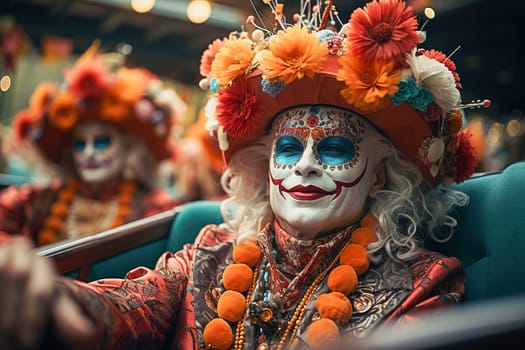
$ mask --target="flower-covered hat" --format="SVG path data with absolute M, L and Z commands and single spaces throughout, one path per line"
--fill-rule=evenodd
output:
M 267 131 L 273 117 L 282 111 L 297 105 L 329 105 L 353 111 L 371 122 L 404 154 L 418 165 L 427 179 L 434 185 L 447 178 L 460 182 L 472 175 L 476 162 L 476 155 L 467 131 L 462 130 L 463 118 L 462 108 L 469 107 L 489 106 L 490 100 L 462 106 L 459 91 L 461 84 L 454 62 L 442 52 L 417 47 L 425 42 L 426 33 L 417 29 L 418 23 L 412 8 L 399 0 L 375 0 L 353 11 L 348 22 L 338 31 L 327 26 L 334 27 L 339 18 L 331 0 L 327 1 L 325 9 L 315 6 L 311 11 L 294 15 L 294 24 L 286 23 L 282 5 L 274 0 L 264 2 L 272 8 L 278 29 L 275 33 L 256 25 L 252 15 L 246 21 L 258 27 L 250 35 L 245 32 L 232 34 L 227 38 L 214 40 L 204 52 L 201 61 L 200 74 L 205 77 L 200 83 L 201 88 L 210 90 L 215 94 L 208 106 L 208 128 L 217 136 L 226 161 L 238 150 L 248 145 Z
M 19 141 L 28 140 L 37 147 L 46 158 L 54 163 L 59 163 L 70 139 L 74 126 L 80 122 L 89 120 L 105 122 L 124 132 L 134 135 L 143 140 L 157 159 L 162 161 L 172 156 L 171 131 L 180 99 L 173 89 L 165 87 L 161 80 L 144 68 L 126 68 L 123 63 L 123 56 L 116 53 L 98 53 L 98 46 L 94 43 L 75 63 L 73 67 L 64 72 L 64 83 L 42 82 L 36 87 L 30 99 L 29 107 L 17 113 L 13 122 L 15 138 Z

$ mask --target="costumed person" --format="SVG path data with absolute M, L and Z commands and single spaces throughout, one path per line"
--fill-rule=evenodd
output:
M 14 235 L 22 235 L 30 238 L 39 246 L 95 233 L 170 209 L 181 203 L 160 187 L 158 168 L 161 162 L 171 157 L 173 150 L 170 132 L 175 121 L 176 106 L 172 103 L 175 91 L 165 87 L 162 81 L 145 68 L 125 68 L 125 57 L 117 53 L 100 53 L 95 42 L 65 73 L 63 83 L 42 82 L 36 88 L 30 99 L 29 107 L 16 114 L 13 123 L 13 138 L 23 154 L 30 158 L 35 168 L 38 160 L 50 170 L 50 182 L 9 186 L 0 195 L 0 240 L 8 239 Z
M 201 67 L 207 77 L 200 85 L 218 92 L 209 109 L 214 111 L 209 125 L 214 128 L 228 164 L 222 179 L 228 198 L 221 203 L 225 224 L 205 226 L 193 243 L 174 253 L 168 251 L 159 258 L 155 269 L 135 268 L 122 279 L 107 279 L 87 284 L 53 276 L 45 259 L 30 254 L 27 241 L 19 240 L 1 248 L 2 294 L 12 298 L 0 298 L 0 337 L 4 342 L 34 344 L 45 329 L 49 338 L 71 344 L 82 339 L 86 348 L 259 349 L 320 349 L 369 334 L 381 325 L 417 319 L 418 315 L 460 302 L 464 291 L 464 274 L 460 260 L 424 249 L 426 239 L 443 241 L 451 236 L 457 223 L 450 211 L 469 202 L 466 195 L 440 183 L 461 182 L 473 173 L 475 158 L 467 135 L 461 131 L 459 80 L 452 61 L 439 51 L 416 49 L 424 41 L 411 7 L 398 0 L 378 0 L 355 10 L 341 32 L 323 30 L 326 18 L 335 13 L 330 1 L 326 10 L 297 16 L 298 24 L 283 24 L 276 34 L 256 30 L 213 42 L 205 52 Z M 35 293 L 47 301 L 36 310 L 23 302 Z M 25 268 L 15 274 L 10 268 L 16 258 Z

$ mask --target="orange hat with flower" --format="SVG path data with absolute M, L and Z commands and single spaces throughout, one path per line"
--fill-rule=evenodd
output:
M 143 140 L 156 158 L 162 160 L 171 157 L 172 149 L 170 135 L 176 112 L 174 101 L 176 96 L 174 90 L 165 88 L 161 80 L 144 68 L 124 68 L 122 56 L 118 54 L 102 54 L 98 52 L 98 46 L 95 42 L 64 74 L 65 81 L 61 84 L 52 82 L 42 82 L 35 89 L 30 99 L 29 107 L 17 113 L 13 122 L 15 136 L 18 141 L 29 140 L 37 147 L 50 162 L 59 163 L 70 139 L 74 126 L 83 121 L 99 121 L 107 123 L 122 131 L 127 132 Z
M 463 130 L 463 108 L 491 105 L 489 100 L 465 105 L 460 102 L 460 79 L 453 61 L 442 52 L 417 47 L 424 44 L 426 33 L 420 30 L 412 7 L 399 0 L 377 0 L 353 11 L 347 24 L 341 26 L 341 30 L 327 29 L 327 23 L 333 28 L 339 19 L 332 1 L 325 2 L 325 8 L 313 7 L 310 13 L 301 13 L 293 16 L 295 23 L 286 23 L 282 5 L 275 1 L 263 1 L 272 7 L 278 30 L 272 31 L 256 26 L 253 15 L 246 20 L 258 28 L 250 34 L 244 32 L 231 34 L 228 38 L 218 39 L 211 43 L 201 58 L 200 73 L 205 77 L 200 83 L 201 88 L 211 90 L 215 95 L 210 101 L 208 126 L 217 137 L 226 160 L 238 150 L 248 145 L 266 132 L 273 118 L 281 111 L 300 105 L 329 105 L 353 111 L 371 122 L 404 154 L 419 166 L 425 176 L 433 185 L 450 178 L 459 183 L 473 174 L 477 159 L 469 134 Z

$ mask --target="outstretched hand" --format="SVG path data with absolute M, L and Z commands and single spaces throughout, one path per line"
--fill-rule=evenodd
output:
M 49 259 L 35 255 L 33 251 L 33 246 L 28 239 L 16 237 L 5 243 L 0 245 L 0 349 L 29 349 L 38 347 L 45 331 L 51 329 L 50 324 L 56 332 L 55 336 L 65 345 L 74 348 L 85 342 L 93 332 L 94 328 L 90 321 L 84 316 L 79 308 L 69 296 L 59 291 L 55 284 L 57 277 L 53 264 Z

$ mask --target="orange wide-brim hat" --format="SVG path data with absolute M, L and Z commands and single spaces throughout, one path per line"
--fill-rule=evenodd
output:
M 96 53 L 88 56 L 83 55 L 71 69 L 65 71 L 63 83 L 43 82 L 36 87 L 31 97 L 28 108 L 18 112 L 13 121 L 14 132 L 17 139 L 30 141 L 51 163 L 62 163 L 65 149 L 70 148 L 72 135 L 75 126 L 88 121 L 100 122 L 114 127 L 119 131 L 143 141 L 155 158 L 160 161 L 171 157 L 173 152 L 171 133 L 177 114 L 176 101 L 178 97 L 173 89 L 165 86 L 163 82 L 145 68 L 128 68 L 121 66 L 116 68 L 107 62 L 109 58 L 103 54 Z
M 402 103 L 397 106 L 389 102 L 387 106 L 378 111 L 372 113 L 363 111 L 354 105 L 347 102 L 340 92 L 345 87 L 344 82 L 337 80 L 336 75 L 340 67 L 337 61 L 338 57 L 333 56 L 328 58 L 326 63 L 319 73 L 315 74 L 313 78 L 304 77 L 287 84 L 283 91 L 274 96 L 264 92 L 262 86 L 262 72 L 258 70 L 247 76 L 247 88 L 256 99 L 258 108 L 257 123 L 242 137 L 228 137 L 229 148 L 223 152 L 226 163 L 236 151 L 251 144 L 266 133 L 270 127 L 274 117 L 283 111 L 296 106 L 309 105 L 322 105 L 333 106 L 352 111 L 366 119 L 370 122 L 391 141 L 394 146 L 416 164 L 420 164 L 420 167 L 426 178 L 431 178 L 428 167 L 421 164 L 418 154 L 422 141 L 433 135 L 432 125 L 427 122 L 421 114 L 407 103 Z
M 302 13 L 294 17 L 295 24 L 285 23 L 282 14 L 276 14 L 276 32 L 257 29 L 252 32 L 233 33 L 227 38 L 214 40 L 204 52 L 201 61 L 200 71 L 204 78 L 199 84 L 201 88 L 212 90 L 214 94 L 210 100 L 209 129 L 216 134 L 226 162 L 239 150 L 251 144 L 269 130 L 272 120 L 280 113 L 295 106 L 316 105 L 332 106 L 348 110 L 367 119 L 403 154 L 420 168 L 424 177 L 433 185 L 451 179 L 458 183 L 472 175 L 477 160 L 467 133 L 462 130 L 463 117 L 460 91 L 461 84 L 454 62 L 443 52 L 417 48 L 425 41 L 426 33 L 417 30 L 417 19 L 411 6 L 400 0 L 377 0 L 353 11 L 348 23 L 341 30 L 327 29 L 326 20 L 338 15 L 333 6 L 315 9 L 315 13 Z

